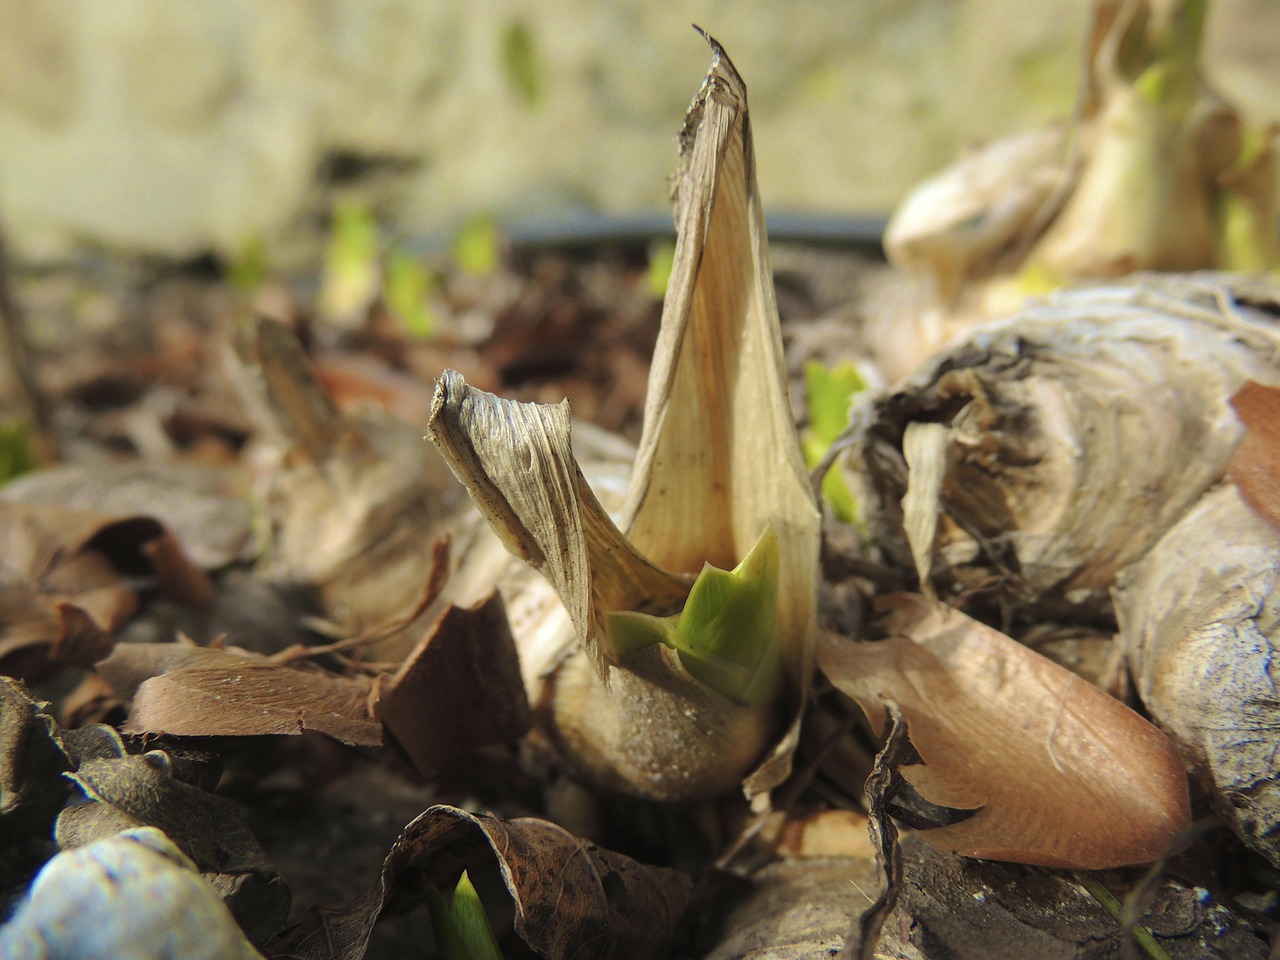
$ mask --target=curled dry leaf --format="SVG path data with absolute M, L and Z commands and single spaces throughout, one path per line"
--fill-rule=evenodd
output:
M 993 591 L 1001 604 L 1038 615 L 1107 615 L 1115 574 L 1141 556 L 1225 471 L 1243 431 L 1228 399 L 1246 379 L 1280 383 L 1275 361 L 1280 332 L 1265 312 L 1231 302 L 1229 285 L 1216 278 L 1147 278 L 1127 284 L 1067 291 L 973 335 L 941 354 L 892 392 L 855 400 L 851 452 L 847 460 L 872 541 L 903 569 L 912 569 L 914 552 L 926 556 L 933 585 L 941 596 L 970 589 Z M 908 463 L 907 438 L 920 432 L 914 460 Z M 914 484 L 921 494 L 903 501 Z
M 684 602 L 693 578 L 708 563 L 727 570 L 744 557 L 770 523 L 777 535 L 781 563 L 775 628 L 795 701 L 803 700 L 810 668 L 817 581 L 819 519 L 787 398 L 784 360 L 758 193 L 744 83 L 719 44 L 711 40 L 713 64 L 685 119 L 676 184 L 677 248 L 649 383 L 643 432 L 618 531 L 588 486 L 569 446 L 567 408 L 512 404 L 467 387 L 457 374 L 447 373 L 438 384 L 428 433 L 510 550 L 545 573 L 561 599 L 586 657 L 585 667 L 568 649 L 546 661 L 561 665 L 545 684 L 539 672 L 529 692 L 551 740 L 578 774 L 604 787 L 667 800 L 715 795 L 735 786 L 770 744 L 776 704 L 742 707 L 691 676 L 665 646 L 622 654 L 608 642 L 608 613 L 670 614 Z M 798 720 L 747 786 L 752 793 L 769 789 L 786 775 L 797 732 Z M 531 605 L 511 596 L 512 610 Z
M 965 820 L 922 833 L 932 845 L 970 856 L 1037 864 L 1095 869 L 1154 860 L 1191 819 L 1184 765 L 1171 743 L 1153 726 L 1113 698 L 995 630 L 955 611 L 912 595 L 895 595 L 884 602 L 891 639 L 874 643 L 851 643 L 828 635 L 819 646 L 819 664 L 832 683 L 859 702 L 873 725 L 881 725 L 886 702 L 900 706 L 922 764 L 902 767 L 900 772 L 925 799 L 940 806 L 977 811 Z
M 1246 502 L 1275 528 L 1280 529 L 1280 388 L 1265 386 L 1251 380 L 1241 386 L 1231 399 L 1231 404 L 1244 427 L 1244 435 L 1230 462 L 1230 474 Z
M 143 826 L 58 855 L 44 867 L 11 920 L 0 928 L 0 955 L 23 960 L 51 957 L 110 957 L 114 960 L 262 960 L 212 888 L 202 880 L 192 864 L 159 830 Z
M 150 575 L 179 602 L 200 602 L 208 597 L 211 589 L 206 575 L 188 559 L 161 523 L 147 517 L 109 517 L 53 505 L 0 502 L 0 541 L 7 547 L 0 561 L 0 657 L 37 645 L 61 646 L 67 654 L 81 660 L 86 649 L 104 652 L 113 642 L 109 636 L 134 613 L 138 605 L 136 593 L 124 580 L 124 575 Z
M 668 955 L 673 934 L 688 901 L 691 884 L 687 876 L 665 868 L 649 867 L 580 839 L 551 822 L 526 818 L 511 820 L 471 814 L 454 807 L 434 805 L 407 826 L 385 860 L 379 887 L 343 908 L 326 908 L 318 918 L 308 918 L 271 952 L 315 960 L 360 960 L 364 955 L 370 932 L 381 914 L 395 904 L 403 908 L 419 888 L 422 875 L 440 889 L 452 890 L 464 868 L 474 876 L 485 861 L 494 861 L 515 906 L 515 931 L 533 951 L 549 960 L 566 960 L 588 956 L 602 960 L 657 960 Z
M 505 400 L 468 386 L 457 371 L 445 371 L 438 382 L 428 426 L 428 435 L 466 485 L 474 500 L 510 552 L 543 573 L 564 603 L 579 639 L 597 671 L 602 674 L 617 657 L 606 640 L 605 614 L 611 610 L 651 610 L 664 613 L 683 602 L 692 581 L 663 571 L 640 555 L 619 531 L 585 479 L 571 448 L 568 401 L 555 406 Z
M 969 152 L 954 165 L 918 185 L 895 211 L 884 232 L 885 253 L 891 262 L 912 271 L 932 274 L 941 303 L 953 306 L 967 285 L 993 275 L 1006 260 L 1024 255 L 1028 232 L 1035 231 L 1053 197 L 1068 185 L 1071 172 L 1067 163 L 1067 132 L 1058 126 L 1001 140 Z
M 200 736 L 297 735 L 308 729 L 354 745 L 373 746 L 382 744 L 382 725 L 371 716 L 371 685 L 356 679 L 330 674 L 315 668 L 286 666 L 255 655 L 240 655 L 222 650 L 180 645 L 158 662 L 159 674 L 141 683 L 136 692 L 128 720 L 123 729 L 129 732 Z
M 48 705 L 33 700 L 21 684 L 12 678 L 0 676 L 0 844 L 8 851 L 16 851 L 33 835 L 46 836 L 67 794 L 67 787 L 60 774 L 71 766 L 57 738 L 57 724 L 45 709 Z M 8 872 L 0 867 L 0 876 Z
M 187 556 L 202 569 L 213 569 L 256 556 L 250 503 L 234 493 L 246 482 L 242 474 L 229 469 L 158 462 L 108 462 L 90 466 L 73 464 L 27 474 L 6 484 L 0 491 L 0 501 L 49 504 L 111 516 L 143 515 L 155 518 L 174 534 Z
M 1275 730 L 1280 720 L 1280 696 L 1276 689 L 1275 666 L 1280 636 L 1280 533 L 1246 506 L 1233 485 L 1226 485 L 1206 495 L 1124 578 L 1116 597 L 1121 636 L 1138 692 L 1154 720 L 1172 737 L 1209 788 L 1217 809 L 1242 839 L 1280 867 L 1280 759 L 1277 755 Z

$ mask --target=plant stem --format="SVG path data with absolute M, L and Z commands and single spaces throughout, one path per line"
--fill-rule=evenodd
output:
M 1123 923 L 1123 904 L 1091 873 L 1079 870 L 1072 870 L 1072 876 L 1117 922 Z M 1149 929 L 1136 923 L 1132 929 L 1133 941 L 1153 960 L 1171 960 L 1170 956 L 1158 943 Z

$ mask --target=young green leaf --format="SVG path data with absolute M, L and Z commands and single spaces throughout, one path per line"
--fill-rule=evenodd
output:
M 226 276 L 229 282 L 242 292 L 250 293 L 258 289 L 270 274 L 270 260 L 266 245 L 261 233 L 253 232 L 242 239 L 234 258 L 228 267 Z
M 675 254 L 675 243 L 668 241 L 663 241 L 653 245 L 650 250 L 649 262 L 645 277 L 645 286 L 649 294 L 659 299 L 665 297 L 674 266 Z
M 504 960 L 496 941 L 480 898 L 469 878 L 468 873 L 464 871 L 451 897 L 447 898 L 433 885 L 428 888 L 428 905 L 436 941 L 437 955 L 442 960 Z
M 692 588 L 682 613 L 664 618 L 633 612 L 611 612 L 608 617 L 608 639 L 619 655 L 659 643 L 676 650 L 684 667 L 688 672 L 723 695 L 743 705 L 766 703 L 775 697 L 781 685 L 780 647 L 776 624 L 779 565 L 778 537 L 770 524 L 740 564 L 729 572 L 706 564 Z

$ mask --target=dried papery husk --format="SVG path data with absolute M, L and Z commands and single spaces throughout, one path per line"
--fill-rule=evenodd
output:
M 787 775 L 810 671 L 817 592 L 819 518 L 787 396 L 785 365 L 755 175 L 743 82 L 718 44 L 711 40 L 713 64 L 685 119 L 676 189 L 677 248 L 649 383 L 643 432 L 618 529 L 594 493 L 570 450 L 568 407 L 510 403 L 466 386 L 459 375 L 447 372 L 438 383 L 427 432 L 510 551 L 543 573 L 566 610 L 568 624 L 559 623 L 545 593 L 527 582 L 507 602 L 514 616 L 540 637 L 523 670 L 542 731 L 578 775 L 596 785 L 661 800 L 697 799 L 722 793 L 741 782 L 777 730 L 780 700 L 744 706 L 695 679 L 666 647 L 621 654 L 610 640 L 607 617 L 612 613 L 675 614 L 705 564 L 731 569 L 772 526 L 779 560 L 775 630 L 797 720 L 747 786 L 750 792 L 766 791 Z M 585 666 L 564 640 L 575 638 L 586 658 Z
M 1206 494 L 1123 578 L 1115 597 L 1120 633 L 1137 690 L 1153 719 L 1174 740 L 1214 798 L 1216 809 L 1245 842 L 1280 867 L 1280 756 L 1277 752 L 1280 703 L 1275 664 L 1280 657 L 1280 534 L 1245 504 L 1234 484 L 1226 484 Z
M 746 85 L 719 43 L 707 37 L 713 51 L 712 65 L 684 120 L 674 192 L 677 245 L 649 380 L 642 435 L 621 524 L 634 546 L 656 563 L 673 571 L 694 575 L 707 562 L 728 570 L 744 557 L 770 523 L 779 537 L 780 572 L 776 623 L 794 714 L 786 733 L 746 785 L 748 794 L 763 794 L 788 776 L 812 669 L 819 572 L 820 519 L 788 400 L 786 369 L 763 215 L 757 184 Z
M 452 370 L 438 382 L 428 433 L 470 491 L 507 553 L 503 564 L 485 538 L 474 541 L 472 565 L 493 575 L 507 597 L 527 690 L 541 734 L 572 773 L 595 786 L 666 802 L 720 795 L 737 787 L 764 751 L 776 726 L 775 704 L 740 706 L 691 676 L 667 647 L 656 647 L 621 656 L 610 648 L 603 617 L 610 610 L 647 610 L 663 614 L 681 606 L 693 580 L 658 569 L 637 553 L 618 530 L 572 455 L 567 402 L 554 406 L 507 401 L 471 387 Z
M 1223 474 L 1243 431 L 1228 401 L 1244 380 L 1279 381 L 1280 335 L 1267 312 L 1232 302 L 1225 278 L 1145 277 L 1121 284 L 1064 292 L 970 336 L 935 358 L 896 390 L 855 400 L 848 465 L 872 542 L 904 570 L 916 566 L 911 547 L 929 559 L 923 573 L 942 597 L 977 588 L 1009 609 L 1072 620 L 1110 616 L 1110 589 L 1118 572 L 1137 559 Z M 929 461 L 910 469 L 903 442 L 918 424 L 946 437 L 915 452 Z M 943 470 L 930 495 L 903 498 L 934 469 Z

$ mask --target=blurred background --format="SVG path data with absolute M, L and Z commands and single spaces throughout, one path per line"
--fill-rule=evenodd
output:
M 667 181 L 675 162 L 674 132 L 708 62 L 708 50 L 689 25 L 694 20 L 723 42 L 749 85 L 762 195 L 769 213 L 847 218 L 886 215 L 916 181 L 954 159 L 965 144 L 1025 129 L 1071 112 L 1088 5 L 1080 0 L 869 0 L 807 3 L 652 0 L 446 3 L 429 0 L 170 0 L 119 4 L 93 0 L 0 0 L 0 213 L 15 260 L 27 266 L 65 261 L 87 251 L 187 259 L 211 253 L 230 262 L 251 245 L 269 252 L 276 267 L 309 261 L 336 206 L 357 202 L 398 235 L 431 240 L 479 213 L 519 230 L 569 230 L 595 216 L 667 215 Z M 1280 4 L 1273 0 L 1215 0 L 1210 9 L 1205 65 L 1212 82 L 1256 119 L 1276 119 L 1280 82 Z

